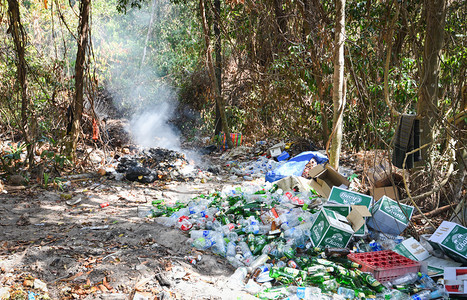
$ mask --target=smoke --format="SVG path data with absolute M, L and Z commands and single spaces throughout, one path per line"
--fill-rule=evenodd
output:
M 130 124 L 127 129 L 131 134 L 135 140 L 136 143 L 145 147 L 161 147 L 174 150 L 180 150 L 180 141 L 178 131 L 169 124 L 169 121 L 173 114 L 175 107 L 174 99 L 166 98 L 167 94 L 161 91 L 153 96 L 160 97 L 152 103 L 147 108 L 133 114 L 130 119 Z M 171 89 L 166 92 L 170 95 L 172 95 Z M 167 86 L 160 89 L 169 89 Z
M 177 104 L 177 95 L 174 89 L 159 75 L 154 63 L 155 57 L 159 62 L 157 39 L 148 29 L 152 19 L 152 25 L 162 21 L 160 15 L 155 16 L 153 7 L 147 6 L 140 9 L 129 9 L 126 15 L 119 14 L 115 11 L 110 22 L 106 19 L 99 19 L 99 16 L 95 17 L 93 29 L 96 33 L 93 37 L 93 44 L 101 56 L 107 57 L 106 74 L 106 87 L 111 93 L 115 105 L 129 121 L 129 125 L 126 129 L 131 135 L 136 143 L 145 147 L 161 147 L 173 150 L 180 150 L 180 142 L 179 133 L 169 122 L 173 115 Z M 171 5 L 167 1 L 157 1 L 158 5 Z

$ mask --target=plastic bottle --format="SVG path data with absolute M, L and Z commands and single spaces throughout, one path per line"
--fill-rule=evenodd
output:
M 192 244 L 193 246 L 194 247 L 199 250 L 205 250 L 209 248 L 213 245 L 213 241 L 209 238 L 205 238 L 202 237 L 195 239 Z
M 232 287 L 240 287 L 244 286 L 244 283 L 243 282 L 247 275 L 248 274 L 247 269 L 246 267 L 238 267 L 235 272 L 229 277 L 228 281 L 228 285 Z
M 390 281 L 390 283 L 392 286 L 401 285 L 406 285 L 415 283 L 419 278 L 419 277 L 418 273 L 410 273 L 403 275 L 394 279 Z
M 445 299 L 449 299 L 449 297 L 445 290 L 443 289 L 436 289 L 435 291 L 425 290 L 416 294 L 412 295 L 410 299 L 417 300 L 425 300 L 442 298 Z
M 337 289 L 337 294 L 341 295 L 342 296 L 346 299 L 354 299 L 355 297 L 355 291 L 351 289 L 344 287 L 343 288 L 342 286 Z
M 432 290 L 433 291 L 437 289 L 438 289 L 437 283 L 426 274 L 419 272 L 418 274 L 419 278 L 419 282 L 420 282 L 423 288 Z
M 257 268 L 262 265 L 266 263 L 266 262 L 269 258 L 267 254 L 263 254 L 259 256 L 249 265 L 248 270 L 249 274 L 250 273 Z
M 247 246 L 246 242 L 243 241 L 238 244 L 238 248 L 239 248 L 243 256 L 243 263 L 248 266 L 252 263 L 253 260 L 253 256 L 250 250 L 248 244 Z
M 392 289 L 378 295 L 382 296 L 380 297 L 386 300 L 409 300 L 410 298 L 410 296 L 400 291 L 393 289 Z
M 219 234 L 216 235 L 215 234 L 212 240 L 213 243 L 212 248 L 213 253 L 223 256 L 227 255 L 226 254 L 226 246 L 223 237 Z

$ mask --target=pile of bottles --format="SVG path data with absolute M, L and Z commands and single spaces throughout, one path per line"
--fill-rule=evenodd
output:
M 167 226 L 173 226 L 189 233 L 192 246 L 199 250 L 210 250 L 216 254 L 226 258 L 228 262 L 237 269 L 229 279 L 231 287 L 243 289 L 261 299 L 330 299 L 335 298 L 344 299 L 433 299 L 446 297 L 444 290 L 425 274 L 412 273 L 389 282 L 379 282 L 369 273 L 361 272 L 361 265 L 349 260 L 346 256 L 352 252 L 346 248 L 317 248 L 311 243 L 310 229 L 323 201 L 313 190 L 304 193 L 284 192 L 276 185 L 267 183 L 262 186 L 248 185 L 237 187 L 225 187 L 222 191 L 193 198 L 188 204 L 178 203 L 171 206 L 164 205 L 161 201 L 154 201 L 153 215 L 157 222 Z M 390 246 L 399 241 L 400 237 L 384 241 L 379 240 L 369 243 L 363 240 L 355 240 L 351 251 L 377 251 L 382 249 L 381 244 Z
M 269 159 L 265 156 L 258 156 L 255 160 L 243 162 L 231 161 L 230 160 L 227 164 L 230 169 L 230 173 L 237 176 L 242 177 L 245 179 L 264 178 L 266 173 L 275 169 L 287 161 L 278 162 L 273 159 Z

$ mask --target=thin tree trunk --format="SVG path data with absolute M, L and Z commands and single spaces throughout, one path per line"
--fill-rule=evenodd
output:
M 426 0 L 426 31 L 423 61 L 421 76 L 420 91 L 419 100 L 417 104 L 417 112 L 420 119 L 421 139 L 421 145 L 433 142 L 434 136 L 434 132 L 436 121 L 436 110 L 438 106 L 438 86 L 440 66 L 440 60 L 439 58 L 444 41 L 444 31 L 446 4 L 446 0 Z M 430 159 L 427 154 L 427 149 L 422 149 L 422 157 L 429 161 Z
M 214 24 L 215 46 L 215 74 L 217 81 L 217 85 L 221 96 L 222 94 L 222 72 L 221 41 L 220 26 L 220 22 L 221 4 L 220 0 L 214 0 L 215 13 Z M 216 98 L 216 103 L 215 126 L 215 135 L 218 135 L 222 130 L 222 125 L 219 107 L 219 105 Z
M 345 105 L 344 67 L 344 52 L 345 30 L 345 0 L 336 0 L 336 15 L 335 38 L 335 48 L 333 84 L 333 123 L 334 129 L 330 139 L 332 139 L 330 151 L 330 158 L 329 158 L 331 166 L 337 169 L 339 165 L 339 158 L 341 149 L 343 130 L 343 112 Z
M 83 110 L 84 86 L 84 81 L 86 50 L 88 42 L 89 22 L 90 0 L 81 0 L 80 7 L 80 19 L 79 26 L 78 45 L 75 69 L 75 92 L 73 110 L 73 118 L 71 136 L 72 137 L 71 144 L 71 157 L 74 161 L 76 158 L 76 150 L 78 142 L 80 130 L 80 126 Z
M 203 30 L 206 47 L 206 53 L 207 65 L 210 77 L 212 82 L 213 90 L 215 94 L 216 104 L 219 110 L 222 124 L 223 131 L 226 136 L 227 145 L 231 150 L 233 147 L 233 143 L 230 137 L 230 131 L 228 126 L 226 117 L 225 113 L 225 109 L 223 99 L 221 95 L 215 74 L 214 65 L 212 59 L 211 49 L 210 45 L 209 32 L 205 12 L 204 0 L 200 0 L 199 3 Z
M 152 3 L 152 7 L 151 11 L 150 20 L 146 37 L 145 44 L 143 51 L 142 59 L 141 60 L 141 65 L 140 67 L 141 69 L 144 64 L 144 63 L 146 56 L 147 48 L 149 40 L 152 30 L 154 20 L 156 5 L 157 7 L 157 0 L 154 0 Z
M 19 4 L 17 0 L 8 0 L 8 12 L 10 20 L 10 25 L 9 32 L 12 34 L 17 55 L 17 59 L 16 63 L 17 69 L 17 76 L 20 88 L 21 96 L 21 127 L 27 147 L 27 155 L 30 167 L 32 166 L 34 153 L 34 139 L 36 128 L 36 123 L 33 108 L 32 100 L 28 97 L 27 88 L 26 66 L 25 53 L 25 45 L 26 41 L 20 17 Z

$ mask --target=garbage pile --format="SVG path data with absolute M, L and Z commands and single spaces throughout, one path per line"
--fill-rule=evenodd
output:
M 137 181 L 143 183 L 151 183 L 157 180 L 166 180 L 187 181 L 187 173 L 185 167 L 189 164 L 184 154 L 179 152 L 157 147 L 144 150 L 135 155 L 128 155 L 121 157 L 119 162 L 115 170 L 119 173 L 124 175 L 125 178 L 130 181 Z M 117 174 L 113 174 L 117 176 L 120 176 Z
M 236 270 L 227 283 L 230 287 L 244 290 L 261 299 L 433 299 L 449 297 L 443 285 L 436 283 L 427 273 L 433 274 L 436 262 L 428 262 L 428 270 L 421 268 L 425 255 L 420 256 L 424 248 L 415 239 L 405 239 L 399 235 L 406 228 L 414 208 L 402 205 L 385 196 L 373 204 L 373 197 L 333 186 L 327 198 L 322 197 L 313 189 L 302 182 L 287 178 L 277 182 L 261 185 L 249 184 L 235 187 L 227 186 L 221 191 L 196 197 L 186 204 L 165 205 L 161 200 L 154 201 L 152 215 L 158 223 L 176 228 L 189 233 L 192 246 L 201 251 L 210 250 L 214 253 L 225 258 Z M 455 252 L 456 261 L 436 258 L 437 263 L 457 268 L 466 262 L 465 250 Z M 446 239 L 435 233 L 428 243 L 435 245 L 449 255 L 449 245 L 443 245 Z M 456 245 L 465 244 L 466 228 L 456 224 L 455 235 Z M 197 263 L 196 257 L 189 257 L 191 263 Z M 446 229 L 440 227 L 441 234 L 446 234 Z
M 232 175 L 230 178 L 231 180 L 240 177 L 244 179 L 249 181 L 258 178 L 264 178 L 265 174 L 271 171 L 284 164 L 285 161 L 278 162 L 273 159 L 269 159 L 265 156 L 258 156 L 256 159 L 247 161 L 241 162 L 234 160 L 229 160 L 225 165 L 230 168 L 230 172 Z

